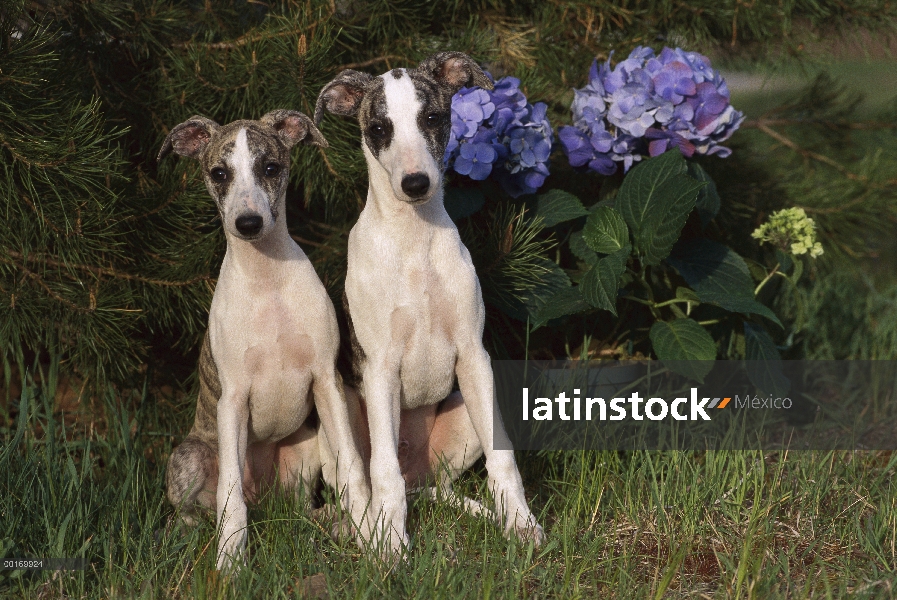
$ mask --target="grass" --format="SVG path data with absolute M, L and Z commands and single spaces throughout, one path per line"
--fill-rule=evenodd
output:
M 64 573 L 0 571 L 0 598 L 297 598 L 311 591 L 320 597 L 359 598 L 581 598 L 602 597 L 625 598 L 773 598 L 892 597 L 897 583 L 897 496 L 894 477 L 897 455 L 881 452 L 561 452 L 518 455 L 532 507 L 547 531 L 547 542 L 541 549 L 503 538 L 495 525 L 422 498 L 412 499 L 409 524 L 414 546 L 406 563 L 387 573 L 350 543 L 334 543 L 321 524 L 308 517 L 301 500 L 271 493 L 250 510 L 249 567 L 226 585 L 214 572 L 215 528 L 211 518 L 192 531 L 168 526 L 172 510 L 164 499 L 164 469 L 168 453 L 189 427 L 191 397 L 176 401 L 160 392 L 121 393 L 110 390 L 106 396 L 60 412 L 57 400 L 63 395 L 54 367 L 23 384 L 22 400 L 9 402 L 0 467 L 0 544 L 6 557 L 87 557 L 89 569 Z M 465 494 L 482 497 L 486 474 L 481 464 L 459 483 Z

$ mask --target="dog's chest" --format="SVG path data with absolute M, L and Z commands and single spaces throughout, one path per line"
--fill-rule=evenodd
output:
M 408 279 L 407 302 L 394 311 L 392 320 L 394 345 L 402 348 L 400 373 L 402 384 L 402 407 L 408 409 L 439 402 L 449 394 L 454 380 L 454 369 L 457 356 L 456 338 L 458 318 L 457 307 L 444 273 L 429 268 L 409 273 Z
M 237 311 L 229 310 L 227 319 L 233 324 L 213 337 L 213 353 L 224 390 L 237 389 L 242 397 L 248 396 L 250 441 L 265 441 L 276 442 L 297 430 L 311 410 L 309 390 L 312 379 L 312 368 L 316 355 L 316 349 L 302 316 L 301 302 L 284 291 L 261 294 L 246 294 L 241 298 L 242 310 Z
M 378 264 L 377 269 L 359 264 L 359 272 L 368 273 L 368 278 L 347 278 L 347 291 L 358 338 L 368 357 L 389 356 L 388 362 L 400 361 L 401 407 L 407 409 L 436 403 L 444 399 L 451 391 L 455 376 L 455 366 L 461 340 L 467 339 L 476 315 L 476 276 L 459 239 L 433 239 L 426 252 L 420 247 L 417 252 L 380 256 L 370 253 L 366 259 Z

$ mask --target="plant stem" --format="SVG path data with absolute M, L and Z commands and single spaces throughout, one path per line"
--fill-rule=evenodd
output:
M 675 298 L 663 302 L 654 304 L 655 307 L 659 308 L 678 303 L 685 303 L 687 304 L 693 301 L 687 299 L 679 298 Z
M 778 263 L 773 269 L 758 285 L 755 289 L 754 294 L 756 297 L 764 286 L 778 271 L 781 265 Z

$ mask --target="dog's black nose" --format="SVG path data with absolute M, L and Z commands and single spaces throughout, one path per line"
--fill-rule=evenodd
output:
M 429 189 L 430 185 L 429 177 L 424 173 L 413 173 L 403 177 L 401 184 L 402 189 L 409 197 L 416 198 L 425 195 Z
M 263 224 L 263 217 L 257 214 L 251 214 L 238 217 L 235 222 L 236 227 L 240 234 L 249 237 L 255 236 L 261 231 Z

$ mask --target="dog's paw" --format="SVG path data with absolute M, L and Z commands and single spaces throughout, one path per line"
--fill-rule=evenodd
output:
M 545 536 L 543 528 L 533 519 L 532 521 L 525 521 L 524 523 L 516 525 L 514 530 L 518 538 L 525 543 L 532 541 L 537 549 L 539 547 L 545 542 Z
M 388 570 L 395 568 L 399 564 L 407 562 L 410 554 L 411 546 L 411 540 L 407 534 L 398 534 L 394 529 L 389 535 L 382 531 L 371 534 L 369 542 L 369 547 L 374 555 L 378 557 L 382 567 Z
M 377 555 L 379 559 L 380 568 L 385 572 L 391 572 L 400 566 L 409 562 L 411 547 L 411 542 L 407 534 L 401 543 L 397 544 L 388 544 L 381 546 Z
M 246 546 L 246 532 L 245 527 L 240 529 L 232 528 L 224 528 L 220 534 L 218 552 L 216 564 L 217 570 L 227 572 L 236 572 L 246 566 L 247 562 L 245 550 Z
M 358 533 L 351 520 L 344 512 L 341 518 L 339 511 L 332 505 L 329 504 L 311 511 L 311 517 L 315 521 L 325 530 L 329 530 L 331 538 L 335 543 L 341 543 L 345 540 L 356 538 L 358 537 Z
M 222 551 L 218 556 L 216 564 L 216 570 L 225 577 L 236 573 L 247 566 L 247 561 L 244 553 L 240 552 L 236 555 L 230 554 Z
M 517 513 L 516 518 L 508 518 L 505 524 L 505 536 L 509 538 L 512 534 L 517 536 L 522 542 L 527 543 L 532 541 L 537 548 L 545 542 L 545 536 L 543 528 L 539 525 L 534 516 L 530 513 L 525 517 Z

